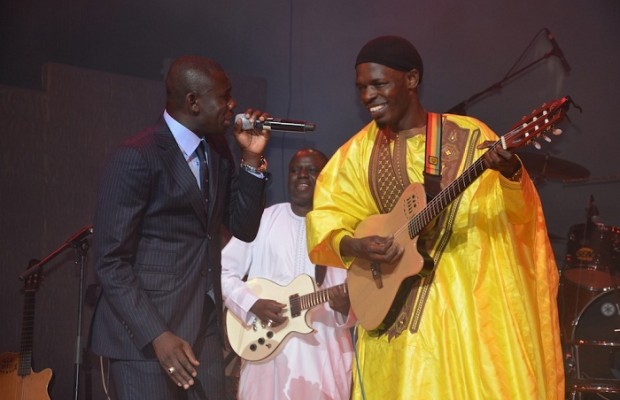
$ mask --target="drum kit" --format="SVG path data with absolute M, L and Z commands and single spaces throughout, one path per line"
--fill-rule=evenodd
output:
M 620 228 L 609 226 L 599 223 L 585 223 L 572 226 L 569 231 L 565 261 L 561 275 L 558 302 L 562 340 L 565 352 L 567 388 L 574 398 L 587 398 L 620 399 Z M 585 397 L 586 393 L 597 394 L 596 397 Z
M 558 305 L 562 343 L 565 356 L 565 367 L 568 399 L 620 399 L 620 228 L 601 223 L 592 195 L 584 222 L 570 227 L 567 238 L 550 235 L 551 240 L 566 240 L 567 246 L 564 264 L 561 269 Z M 569 182 L 585 182 L 589 176 L 589 170 L 572 162 L 549 156 L 531 153 L 518 154 L 536 185 L 547 179 Z

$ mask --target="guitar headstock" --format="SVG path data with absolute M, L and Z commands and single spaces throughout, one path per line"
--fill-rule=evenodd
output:
M 37 291 L 40 285 L 41 280 L 39 272 L 35 272 L 33 273 L 27 277 L 24 286 L 24 292 L 27 293 L 32 293 Z
M 533 140 L 542 136 L 546 141 L 550 142 L 550 138 L 546 134 L 550 132 L 555 135 L 561 134 L 561 130 L 554 128 L 555 124 L 562 120 L 572 102 L 571 98 L 566 96 L 559 99 L 554 100 L 549 103 L 545 103 L 539 108 L 535 110 L 529 115 L 522 118 L 520 122 L 514 125 L 508 133 L 501 138 L 501 144 L 504 149 L 514 149 L 522 147 L 528 144 L 533 144 L 535 147 L 540 148 L 540 144 Z
M 34 272 L 27 276 L 24 283 L 24 293 L 32 293 L 36 292 L 39 288 L 41 281 L 42 276 L 39 270 L 41 268 L 37 268 Z M 40 260 L 32 259 L 29 264 L 29 268 L 39 263 Z

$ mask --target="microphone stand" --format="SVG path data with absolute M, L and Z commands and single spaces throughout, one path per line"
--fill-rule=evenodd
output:
M 447 113 L 451 113 L 461 115 L 467 115 L 466 110 L 469 105 L 484 95 L 492 91 L 499 90 L 511 79 L 544 60 L 556 54 L 555 51 L 552 49 L 539 58 L 535 60 L 518 70 L 505 76 L 504 78 L 485 89 L 473 95 L 467 99 L 459 103 L 448 110 Z
M 76 258 L 76 262 L 79 266 L 80 270 L 78 301 L 77 325 L 76 334 L 75 363 L 74 368 L 74 400 L 78 400 L 79 394 L 79 378 L 82 361 L 82 323 L 83 307 L 84 291 L 85 269 L 87 258 L 87 253 L 90 246 L 87 238 L 83 238 L 78 242 L 74 242 L 73 246 L 77 251 Z
M 36 271 L 41 267 L 46 264 L 62 252 L 69 247 L 76 247 L 76 243 L 80 242 L 83 239 L 87 238 L 93 231 L 93 225 L 87 225 L 76 232 L 70 237 L 57 249 L 51 253 L 42 260 L 36 264 L 30 267 L 25 271 L 19 275 L 19 279 L 23 281 L 29 276 Z
M 42 266 L 50 261 L 67 248 L 72 247 L 76 250 L 76 264 L 78 264 L 80 269 L 80 275 L 78 299 L 78 306 L 75 361 L 74 376 L 74 395 L 73 399 L 77 400 L 79 395 L 79 377 L 81 365 L 82 348 L 82 320 L 84 291 L 85 269 L 89 246 L 88 237 L 93 231 L 93 225 L 87 225 L 75 233 L 70 237 L 57 249 L 51 253 L 38 263 L 29 268 L 20 275 L 19 279 L 23 280 L 29 276 Z

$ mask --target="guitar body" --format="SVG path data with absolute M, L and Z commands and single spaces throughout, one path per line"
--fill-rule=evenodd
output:
M 361 325 L 367 330 L 374 330 L 383 322 L 403 281 L 417 274 L 426 275 L 432 270 L 432 262 L 424 253 L 418 249 L 418 236 L 411 238 L 406 228 L 408 222 L 426 206 L 426 196 L 423 185 L 415 183 L 407 187 L 390 213 L 373 215 L 361 222 L 356 229 L 354 237 L 359 238 L 374 235 L 385 236 L 394 235 L 395 240 L 405 249 L 403 256 L 399 261 L 393 264 L 381 264 L 374 267 L 378 270 L 378 276 L 373 275 L 371 262 L 357 257 L 348 270 L 347 279 L 351 305 Z
M 48 386 L 52 377 L 52 370 L 47 368 L 37 373 L 30 370 L 28 374 L 21 376 L 18 374 L 19 354 L 6 352 L 0 355 L 0 399 L 5 400 L 50 400 L 48 393 Z
M 226 321 L 227 335 L 232 349 L 242 358 L 249 361 L 258 361 L 265 360 L 272 356 L 290 334 L 294 332 L 302 334 L 307 334 L 315 331 L 306 320 L 308 309 L 302 309 L 297 316 L 291 315 L 291 295 L 303 295 L 313 293 L 315 289 L 314 280 L 308 275 L 302 274 L 286 286 L 279 285 L 267 279 L 259 278 L 252 279 L 246 282 L 251 291 L 260 298 L 271 299 L 287 305 L 284 314 L 287 319 L 284 323 L 276 327 L 269 327 L 263 324 L 257 319 L 249 326 L 228 309 L 226 313 Z

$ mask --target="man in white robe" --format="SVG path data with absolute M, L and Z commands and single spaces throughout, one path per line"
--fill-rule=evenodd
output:
M 238 394 L 240 400 L 288 399 L 295 400 L 348 400 L 350 396 L 353 347 L 349 328 L 354 322 L 350 310 L 346 289 L 341 285 L 346 280 L 346 269 L 316 266 L 310 260 L 307 253 L 305 215 L 311 210 L 316 179 L 327 160 L 325 155 L 313 149 L 302 149 L 295 154 L 289 164 L 288 187 L 290 203 L 280 203 L 267 208 L 264 212 L 256 239 L 251 244 L 232 238 L 222 252 L 222 286 L 225 303 L 228 309 L 249 325 L 255 322 L 276 326 L 288 323 L 282 314 L 286 305 L 269 298 L 269 292 L 262 298 L 257 297 L 245 283 L 243 279 L 264 278 L 286 287 L 294 278 L 306 273 L 317 281 L 318 289 L 328 289 L 330 300 L 314 307 L 309 311 L 314 332 L 307 334 L 292 333 L 270 358 L 260 361 L 242 361 Z

